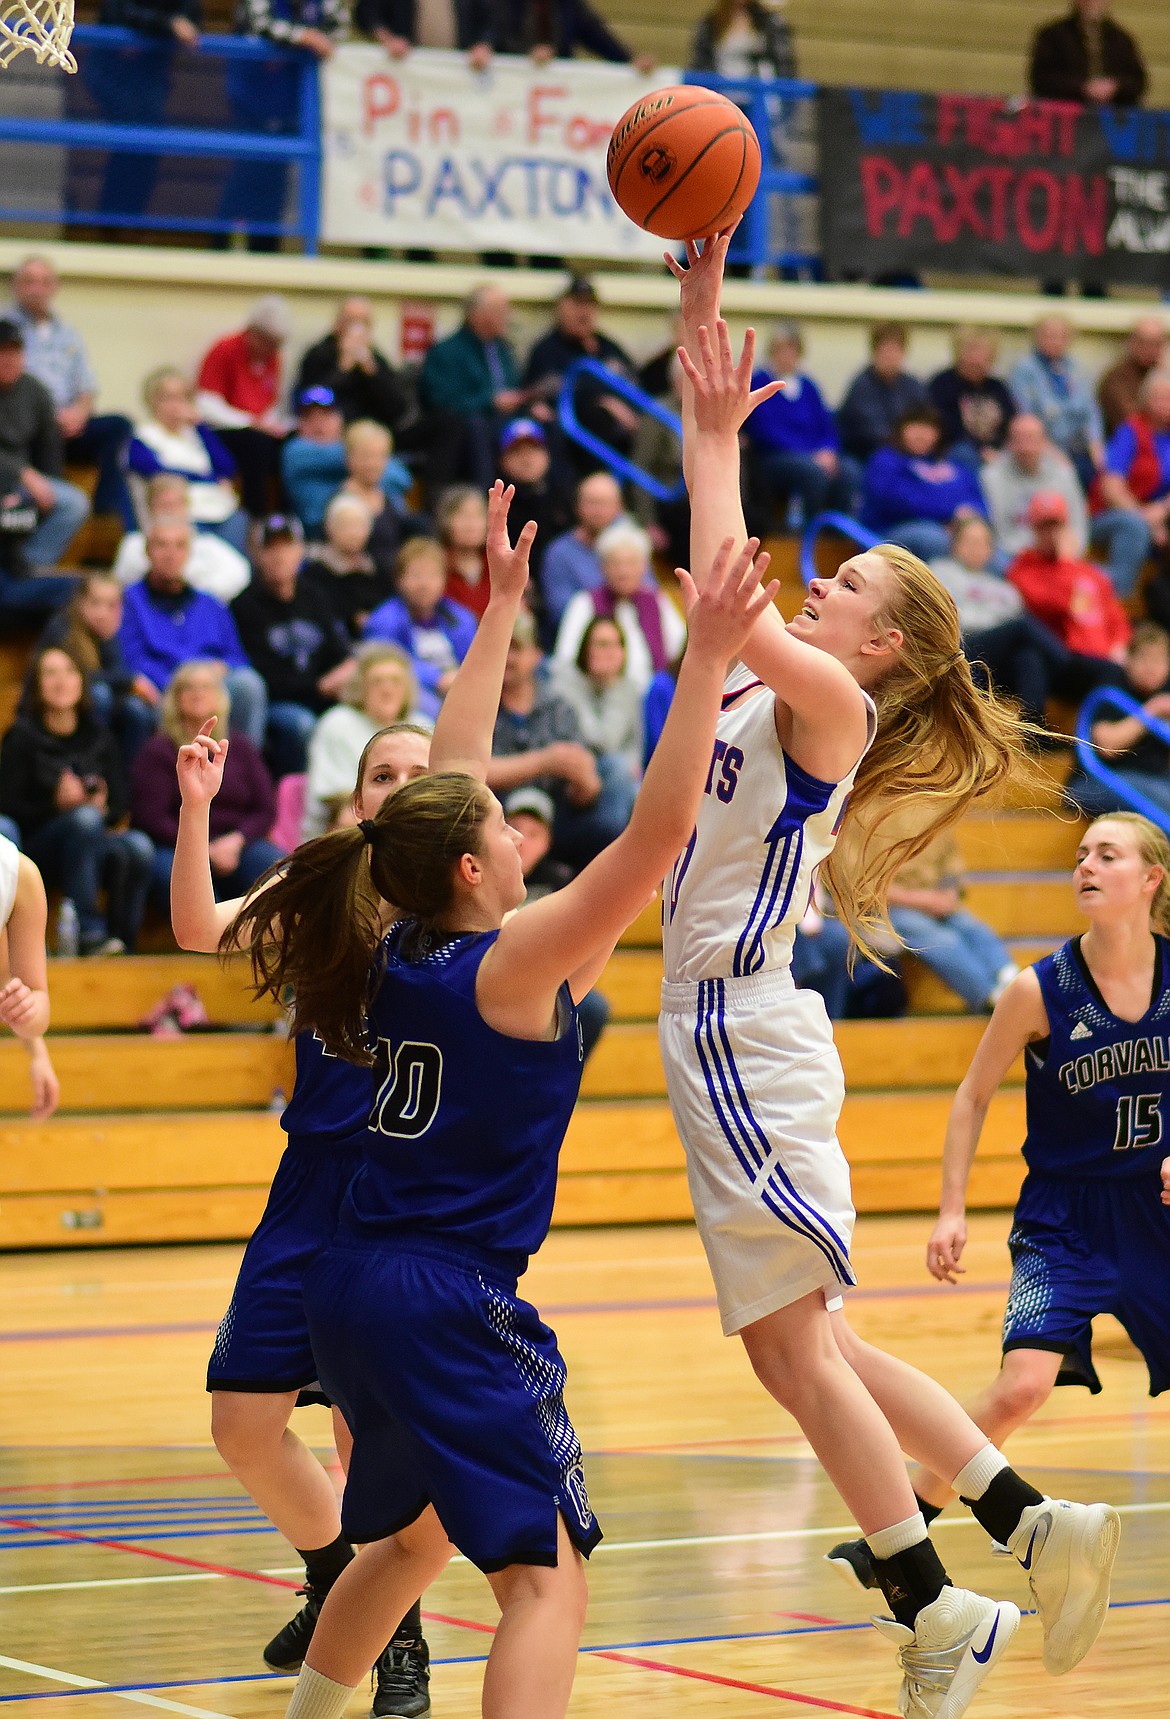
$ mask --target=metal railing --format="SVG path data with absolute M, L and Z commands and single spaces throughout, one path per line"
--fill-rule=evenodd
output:
M 262 238 L 299 237 L 307 254 L 316 253 L 320 233 L 321 117 L 317 62 L 312 54 L 250 38 L 208 34 L 193 49 L 124 29 L 79 25 L 71 38 L 80 66 L 76 80 L 62 75 L 25 82 L 6 72 L 0 136 L 9 164 L 0 188 L 0 220 L 152 230 L 227 233 L 240 229 Z M 119 201 L 151 203 L 157 172 L 169 162 L 220 160 L 231 164 L 222 184 L 210 187 L 208 208 L 191 210 L 191 184 L 175 186 L 173 208 L 119 207 Z M 65 153 L 58 172 L 62 199 L 52 208 L 13 203 L 15 145 Z M 227 123 L 129 123 L 117 116 L 126 111 L 152 109 L 159 119 L 171 100 L 177 78 L 202 68 L 214 83 L 214 99 L 205 102 L 189 90 L 185 105 L 195 118 L 215 106 Z M 290 167 L 298 169 L 294 218 L 283 219 L 285 180 Z M 96 175 L 100 182 L 96 199 L 70 190 L 76 180 L 91 184 Z M 32 170 L 30 196 L 52 178 Z M 21 114 L 12 110 L 24 100 L 41 111 Z M 93 151 L 107 156 L 104 166 L 93 163 Z M 46 104 L 59 112 L 44 118 Z
M 1078 714 L 1075 733 L 1075 749 L 1078 765 L 1087 776 L 1109 788 L 1121 804 L 1146 817 L 1159 828 L 1170 834 L 1170 814 L 1106 761 L 1091 741 L 1092 726 L 1108 711 L 1121 712 L 1140 721 L 1146 729 L 1170 747 L 1170 725 L 1144 711 L 1141 705 L 1127 693 L 1111 687 L 1098 687 L 1086 698 Z
M 682 473 L 672 487 L 667 485 L 613 448 L 580 421 L 577 408 L 577 390 L 586 377 L 604 384 L 606 391 L 620 397 L 640 412 L 655 419 L 677 435 L 681 450 L 683 429 L 680 417 L 628 379 L 596 360 L 585 358 L 576 361 L 565 374 L 557 401 L 557 420 L 566 437 L 581 446 L 621 480 L 634 483 L 660 502 L 671 502 L 685 498 L 686 488 Z

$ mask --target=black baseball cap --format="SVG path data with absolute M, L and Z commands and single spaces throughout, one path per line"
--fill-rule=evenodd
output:
M 594 303 L 598 303 L 598 295 L 591 281 L 585 276 L 581 274 L 572 274 L 561 298 L 578 300 Z
M 304 533 L 301 523 L 296 516 L 289 514 L 274 514 L 267 517 L 261 526 L 259 541 L 262 548 L 276 541 L 285 540 L 304 542 Z
M 0 348 L 24 347 L 25 341 L 22 328 L 14 319 L 6 317 L 0 317 Z

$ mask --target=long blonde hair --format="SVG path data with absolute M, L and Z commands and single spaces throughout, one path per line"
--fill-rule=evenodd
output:
M 212 676 L 218 684 L 215 737 L 222 739 L 227 737 L 229 724 L 231 700 L 227 686 L 225 665 L 219 660 L 193 658 L 182 664 L 175 670 L 163 694 L 160 711 L 160 728 L 171 740 L 177 749 L 188 742 L 190 737 L 178 709 L 180 695 L 190 682 L 205 674 Z
M 1036 782 L 1037 774 L 1024 743 L 1035 730 L 1021 718 L 1015 705 L 976 684 L 962 649 L 958 611 L 951 595 L 921 559 L 896 544 L 880 544 L 869 552 L 881 556 L 895 576 L 896 586 L 875 623 L 904 635 L 890 669 L 871 690 L 877 709 L 876 736 L 857 773 L 840 839 L 821 871 L 856 949 L 880 962 L 881 933 L 889 931 L 887 893 L 894 874 L 958 821 L 976 800 L 1002 786 L 1009 777 Z M 905 834 L 904 817 L 910 805 L 919 813 L 915 830 Z M 885 825 L 897 816 L 897 836 Z
M 1170 839 L 1164 831 L 1143 815 L 1132 811 L 1118 811 L 1099 815 L 1092 820 L 1089 829 L 1104 821 L 1120 823 L 1133 830 L 1140 858 L 1146 867 L 1161 867 L 1164 874 L 1150 903 L 1150 923 L 1153 931 L 1170 937 Z

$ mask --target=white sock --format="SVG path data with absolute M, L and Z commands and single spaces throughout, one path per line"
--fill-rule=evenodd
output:
M 920 1511 L 916 1511 L 910 1518 L 886 1528 L 866 1535 L 866 1541 L 874 1558 L 879 1561 L 887 1560 L 926 1540 L 928 1536 L 925 1521 Z
M 299 1673 L 286 1714 L 286 1719 L 339 1719 L 357 1686 L 346 1686 L 333 1681 L 304 1664 Z
M 982 1498 L 996 1476 L 1009 1466 L 1007 1460 L 995 1446 L 989 1443 L 955 1475 L 951 1483 L 953 1489 L 963 1501 L 973 1502 Z

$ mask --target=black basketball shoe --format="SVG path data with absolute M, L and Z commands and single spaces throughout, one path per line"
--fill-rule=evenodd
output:
M 857 1591 L 876 1590 L 879 1586 L 873 1556 L 865 1539 L 858 1539 L 839 1543 L 826 1554 L 826 1559 L 839 1576 Z
M 325 1596 L 307 1582 L 298 1592 L 305 1596 L 305 1605 L 273 1638 L 263 1650 L 263 1661 L 274 1671 L 286 1673 L 299 1672 L 312 1637 Z
M 375 1687 L 370 1719 L 419 1719 L 430 1712 L 429 1679 L 429 1649 L 424 1639 L 406 1636 L 395 1636 L 380 1656 L 374 1667 Z

